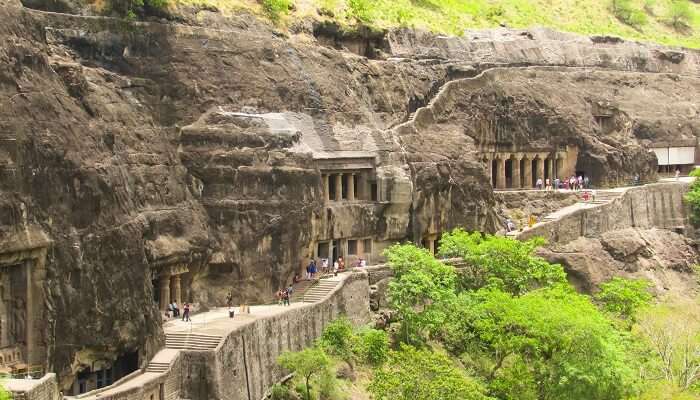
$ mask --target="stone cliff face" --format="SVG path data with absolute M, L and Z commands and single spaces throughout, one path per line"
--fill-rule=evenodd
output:
M 205 10 L 190 24 L 126 23 L 118 20 L 36 12 L 6 0 L 0 10 L 0 257 L 8 268 L 45 252 L 45 280 L 32 294 L 41 305 L 35 316 L 41 324 L 33 349 L 40 349 L 39 362 L 58 372 L 67 391 L 76 373 L 100 359 L 108 363 L 136 351 L 146 360 L 162 342 L 160 309 L 166 299 L 196 302 L 200 308 L 221 304 L 229 290 L 237 301 L 265 302 L 313 256 L 362 255 L 376 261 L 384 247 L 403 239 L 426 243 L 452 227 L 495 232 L 497 227 L 491 181 L 483 160 L 484 154 L 496 151 L 569 151 L 580 155 L 574 165 L 607 185 L 638 174 L 654 179 L 654 160 L 644 148 L 653 140 L 697 137 L 699 130 L 694 94 L 698 92 L 700 63 L 696 52 L 537 31 L 501 32 L 490 37 L 443 38 L 409 31 L 390 32 L 383 44 L 328 41 L 323 32 L 306 26 L 289 38 L 250 17 L 225 19 Z M 338 48 L 344 44 L 369 58 Z

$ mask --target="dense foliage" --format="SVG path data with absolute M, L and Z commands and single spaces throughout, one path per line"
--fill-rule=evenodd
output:
M 477 400 L 488 399 L 483 392 L 483 388 L 470 377 L 466 373 L 463 369 L 458 368 L 447 355 L 431 351 L 418 349 L 404 345 L 397 351 L 392 351 L 388 360 L 384 367 L 377 370 L 369 389 L 376 400 Z
M 689 205 L 691 209 L 691 213 L 690 215 L 692 223 L 697 226 L 700 226 L 700 179 L 695 179 L 691 185 L 689 192 L 685 195 L 684 199 Z M 689 175 L 696 178 L 700 177 L 700 169 L 694 169 Z

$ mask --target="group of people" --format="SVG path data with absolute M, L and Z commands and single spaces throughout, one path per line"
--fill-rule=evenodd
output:
M 289 306 L 290 304 L 290 299 L 294 290 L 292 285 L 290 285 L 285 289 L 280 289 L 276 294 L 276 296 L 278 300 L 278 304 L 281 305 Z
M 166 319 L 175 318 L 180 316 L 180 310 L 177 302 L 173 302 L 168 304 L 165 314 Z M 182 317 L 182 321 L 188 322 L 192 320 L 190 320 L 190 311 L 191 307 L 189 303 L 185 303 L 183 308 Z
M 329 265 L 329 260 L 326 258 L 321 258 L 318 264 L 316 260 L 312 259 L 306 267 L 306 272 L 305 279 L 310 280 L 315 279 L 319 273 L 322 275 L 326 275 L 332 273 L 337 276 L 338 272 L 342 272 L 345 271 L 346 264 L 344 258 L 340 255 L 333 263 L 332 269 Z M 366 260 L 359 258 L 353 265 L 353 267 L 366 267 Z M 295 283 L 299 281 L 300 279 L 297 274 L 294 279 Z M 320 263 L 320 269 L 318 266 Z
M 590 181 L 588 177 L 571 175 L 571 177 L 562 179 L 556 178 L 552 181 L 548 178 L 543 181 L 541 177 L 536 180 L 536 188 L 540 190 L 544 189 L 547 190 L 556 190 L 560 189 L 575 190 L 579 190 L 586 189 L 590 188 Z

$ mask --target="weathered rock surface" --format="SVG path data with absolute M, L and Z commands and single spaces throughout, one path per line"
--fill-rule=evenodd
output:
M 697 280 L 693 276 L 693 267 L 700 259 L 692 242 L 684 236 L 671 231 L 660 229 L 641 229 L 630 228 L 605 233 L 599 238 L 581 237 L 569 243 L 540 251 L 541 255 L 551 261 L 563 264 L 567 270 L 570 280 L 578 289 L 589 292 L 594 291 L 598 285 L 616 276 L 648 279 L 653 283 L 655 292 L 662 294 L 672 293 L 683 296 L 694 296 L 698 290 Z
M 492 37 L 454 39 L 407 31 L 390 32 L 385 46 L 370 59 L 336 47 L 345 45 L 364 55 L 373 46 L 306 36 L 285 37 L 249 16 L 226 19 L 207 9 L 189 25 L 146 23 L 127 24 L 119 20 L 44 13 L 20 8 L 19 2 L 3 0 L 0 13 L 0 254 L 10 253 L 28 230 L 48 239 L 43 313 L 46 366 L 58 372 L 64 387 L 95 358 L 109 360 L 137 350 L 144 361 L 163 343 L 153 281 L 159 269 L 187 266 L 183 287 L 185 298 L 203 307 L 221 303 L 227 290 L 233 289 L 237 301 L 268 301 L 277 286 L 290 280 L 318 238 L 372 237 L 383 245 L 461 226 L 472 230 L 495 231 L 497 224 L 492 190 L 479 155 L 484 146 L 525 149 L 539 145 L 578 146 L 581 164 L 603 184 L 625 180 L 635 172 L 654 178 L 653 158 L 644 148 L 646 141 L 695 137 L 699 134 L 695 94 L 700 90 L 698 52 L 623 42 L 613 43 L 544 31 L 503 31 Z M 341 205 L 323 204 L 320 171 L 313 163 L 315 155 L 357 152 L 373 156 L 384 201 Z M 604 129 L 592 123 L 592 108 L 601 101 L 614 104 L 613 123 Z M 634 258 L 638 269 L 648 268 L 640 251 L 615 252 Z M 607 245 L 634 249 L 634 243 L 619 244 L 610 236 Z M 661 265 L 673 265 L 670 256 L 658 250 Z

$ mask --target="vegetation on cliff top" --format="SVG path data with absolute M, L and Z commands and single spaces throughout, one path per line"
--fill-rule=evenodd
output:
M 379 28 L 402 27 L 414 27 L 451 35 L 462 35 L 465 30 L 504 26 L 518 28 L 541 26 L 557 30 L 589 35 L 598 34 L 613 35 L 631 39 L 700 49 L 700 5 L 687 0 L 436 0 L 168 0 L 176 4 L 192 4 L 214 6 L 225 13 L 243 9 L 267 16 L 277 23 L 288 24 L 297 19 L 310 15 L 316 18 L 331 20 L 347 26 L 361 23 Z

